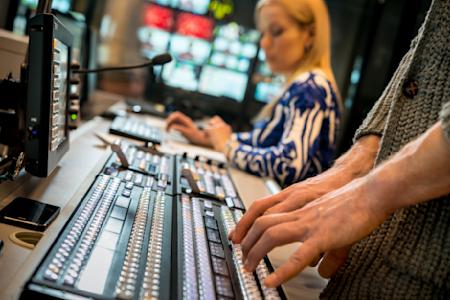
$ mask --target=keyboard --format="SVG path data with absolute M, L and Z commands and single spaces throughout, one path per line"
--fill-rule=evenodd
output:
M 147 143 L 157 144 L 161 144 L 163 137 L 163 133 L 161 129 L 157 127 L 149 125 L 142 121 L 134 118 L 126 117 L 116 117 L 110 126 L 109 131 L 112 135 L 113 134 L 146 142 Z
M 132 146 L 125 146 L 124 151 L 130 163 L 130 168 L 123 168 L 115 153 L 109 157 L 104 167 L 83 197 L 72 215 L 28 282 L 22 294 L 22 298 L 94 299 L 286 299 L 283 290 L 264 287 L 263 281 L 272 270 L 269 260 L 264 258 L 253 273 L 244 271 L 240 246 L 231 244 L 227 238 L 229 232 L 243 215 L 243 209 L 238 209 L 219 197 L 206 197 L 179 189 L 182 168 L 180 164 L 185 158 L 162 153 L 150 153 Z M 219 169 L 226 170 L 226 166 L 221 165 Z

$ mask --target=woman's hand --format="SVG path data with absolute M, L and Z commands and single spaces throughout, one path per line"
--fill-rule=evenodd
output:
M 295 253 L 282 265 L 266 279 L 265 284 L 270 287 L 278 286 L 294 276 L 315 260 L 323 253 L 329 257 L 333 254 L 338 256 L 338 261 L 342 262 L 346 257 L 348 247 L 366 236 L 387 218 L 389 213 L 378 199 L 371 198 L 372 193 L 368 189 L 366 177 L 355 180 L 339 189 L 324 196 L 300 209 L 287 213 L 267 214 L 257 218 L 242 240 L 241 244 L 244 256 L 245 268 L 249 271 L 253 271 L 259 262 L 269 251 L 278 246 L 298 241 L 303 243 Z M 336 262 L 335 259 L 324 259 L 329 265 L 319 267 L 325 275 L 333 272 L 340 266 L 329 262 Z
M 198 145 L 210 147 L 212 146 L 211 142 L 207 136 L 205 131 L 199 129 L 192 119 L 180 112 L 175 112 L 170 114 L 166 120 L 166 130 L 174 129 L 174 130 L 178 131 L 186 138 L 191 142 Z
M 209 122 L 207 128 L 205 128 L 206 135 L 209 139 L 214 149 L 222 152 L 224 149 L 226 144 L 231 137 L 232 133 L 232 129 L 230 125 L 229 125 L 218 116 L 214 116 Z

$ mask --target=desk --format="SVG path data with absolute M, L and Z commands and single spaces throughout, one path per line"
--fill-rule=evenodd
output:
M 16 181 L 0 184 L 0 208 L 4 207 L 16 197 L 21 196 L 60 206 L 61 210 L 60 214 L 46 231 L 44 236 L 33 250 L 23 248 L 11 242 L 9 235 L 16 231 L 27 231 L 15 226 L 0 224 L 0 237 L 5 243 L 4 253 L 0 258 L 0 299 L 18 299 L 23 286 L 30 277 L 66 222 L 95 177 L 100 171 L 110 153 L 94 136 L 95 132 L 107 133 L 110 122 L 96 117 L 71 133 L 70 138 L 70 149 L 60 162 L 56 170 L 47 178 L 38 178 L 22 173 Z M 284 286 L 289 299 L 315 299 L 326 282 L 318 277 L 316 269 L 310 268 L 289 283 Z M 253 200 L 270 194 L 265 182 L 259 178 L 232 168 L 231 173 L 237 189 L 247 208 Z M 200 154 L 210 158 L 225 161 L 223 154 L 207 149 L 185 144 L 183 138 L 175 133 L 170 133 L 165 138 L 161 147 L 162 151 L 172 153 L 188 152 L 192 155 Z M 275 249 L 269 255 L 274 266 L 280 265 L 296 248 L 296 244 Z M 146 117 L 148 122 L 156 126 L 164 126 L 163 120 Z

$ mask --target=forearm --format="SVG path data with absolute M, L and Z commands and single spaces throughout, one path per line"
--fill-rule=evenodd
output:
M 367 176 L 367 191 L 373 195 L 369 199 L 375 212 L 380 212 L 388 215 L 399 208 L 421 203 L 450 193 L 450 142 L 444 135 L 440 123 L 437 123 L 424 134 L 414 141 L 408 144 L 390 159 L 378 167 Z
M 304 183 L 312 185 L 316 185 L 324 190 L 323 193 L 326 193 L 331 190 L 336 189 L 346 184 L 354 179 L 361 177 L 369 173 L 373 168 L 378 151 L 380 142 L 380 137 L 376 135 L 369 135 L 359 139 L 352 147 L 352 148 L 339 158 L 331 168 L 318 176 L 307 179 Z

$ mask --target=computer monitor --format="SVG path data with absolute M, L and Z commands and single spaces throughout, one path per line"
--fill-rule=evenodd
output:
M 203 15 L 207 13 L 209 8 L 210 2 L 210 0 L 155 0 L 152 2 L 154 2 L 160 5 L 169 6 L 182 10 L 194 13 Z
M 202 71 L 200 75 L 199 92 L 210 95 L 220 97 L 226 97 L 240 102 L 244 99 L 248 78 L 247 74 L 223 68 L 213 67 L 215 66 L 206 65 L 208 66 L 203 67 Z
M 28 172 L 38 177 L 46 177 L 55 169 L 59 161 L 69 148 L 69 116 L 68 112 L 69 104 L 69 93 L 71 50 L 73 39 L 71 34 L 55 16 L 50 14 L 40 14 L 30 19 L 30 32 L 28 56 L 28 69 L 26 107 L 26 115 L 25 119 L 27 134 L 25 145 L 26 162 L 25 167 Z
M 169 8 L 151 4 L 147 4 L 144 9 L 144 25 L 148 27 L 155 28 L 166 31 L 171 31 L 174 24 L 174 11 Z
M 270 70 L 265 60 L 265 56 L 264 51 L 261 49 L 259 50 L 255 74 L 253 76 L 253 80 L 256 81 L 255 86 L 254 99 L 260 102 L 267 103 L 279 96 L 282 88 L 283 83 L 280 77 L 273 74 Z
M 189 36 L 206 40 L 210 40 L 213 36 L 214 26 L 214 21 L 210 18 L 189 13 L 182 12 L 182 13 L 177 14 L 176 21 L 176 33 L 181 34 L 179 35 Z

